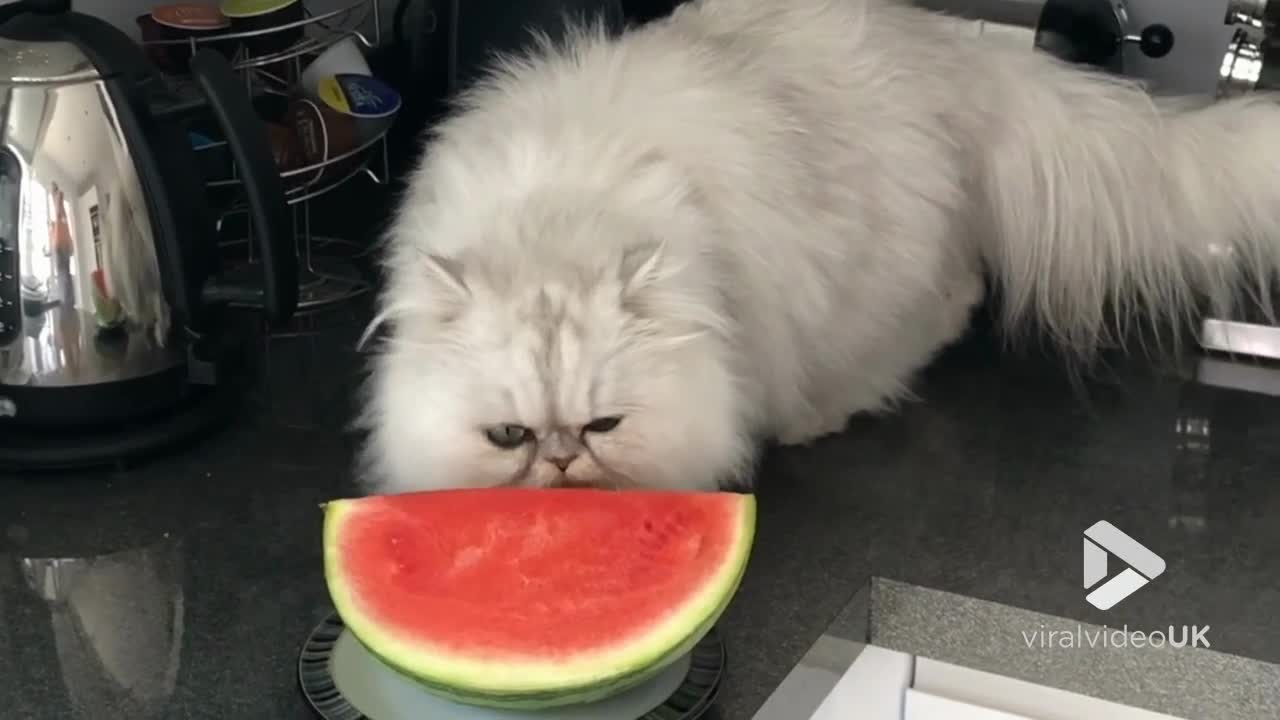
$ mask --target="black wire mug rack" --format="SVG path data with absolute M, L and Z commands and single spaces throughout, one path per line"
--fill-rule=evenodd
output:
M 311 202 L 361 177 L 379 185 L 387 185 L 390 171 L 387 143 L 388 122 L 374 137 L 361 139 L 354 146 L 330 153 L 326 147 L 323 159 L 280 171 L 286 185 L 286 199 L 293 213 L 296 249 L 299 261 L 299 316 L 363 295 L 373 287 L 357 262 L 365 250 L 352 242 L 318 233 L 313 223 Z M 249 31 L 230 31 L 177 39 L 143 40 L 144 47 L 159 48 L 187 45 L 192 54 L 202 47 L 235 48 L 230 61 L 254 99 L 275 98 L 283 102 L 293 95 L 308 64 L 334 45 L 352 39 L 363 52 L 379 46 L 382 41 L 381 0 L 353 0 L 336 9 L 316 13 L 304 6 L 301 19 Z M 249 271 L 256 260 L 250 222 L 242 236 L 227 238 L 223 231 L 233 217 L 247 213 L 237 169 L 228 161 L 226 176 L 207 179 L 206 185 L 220 209 L 218 225 L 221 246 Z M 197 148 L 198 153 L 225 153 L 226 141 L 214 140 Z M 173 76 L 170 81 L 179 95 L 188 93 L 185 77 Z M 287 42 L 269 41 L 289 37 Z

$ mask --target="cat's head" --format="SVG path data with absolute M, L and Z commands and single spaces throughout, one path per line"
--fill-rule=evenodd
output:
M 575 485 L 707 489 L 738 480 L 749 469 L 752 447 L 743 430 L 742 394 L 730 365 L 727 321 L 705 263 L 678 254 L 644 229 L 597 214 L 537 220 L 523 213 L 519 222 L 482 222 L 491 243 L 472 243 L 449 258 L 428 254 L 407 240 L 393 250 L 390 281 L 383 299 L 390 332 L 376 361 L 365 419 L 371 435 L 363 457 L 370 490 L 378 493 L 454 487 Z M 529 233 L 544 233 L 556 243 L 528 242 Z

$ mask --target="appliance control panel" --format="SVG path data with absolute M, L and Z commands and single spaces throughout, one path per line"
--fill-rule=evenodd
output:
M 20 273 L 18 246 L 21 168 L 17 160 L 7 151 L 0 151 L 0 347 L 12 343 L 21 333 L 22 319 Z

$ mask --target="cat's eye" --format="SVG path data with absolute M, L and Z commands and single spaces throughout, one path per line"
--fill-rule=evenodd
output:
M 533 433 L 526 427 L 519 425 L 507 424 L 489 428 L 485 430 L 486 437 L 492 444 L 502 449 L 515 449 L 532 439 Z
M 617 428 L 623 418 L 620 416 L 610 416 L 608 417 L 598 418 L 583 426 L 583 431 L 593 433 L 607 433 Z

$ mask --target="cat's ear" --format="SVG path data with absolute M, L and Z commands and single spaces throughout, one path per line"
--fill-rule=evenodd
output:
M 428 281 L 439 297 L 448 300 L 462 301 L 470 297 L 471 292 L 467 285 L 463 272 L 463 266 L 459 261 L 434 254 L 424 254 L 423 263 Z
M 624 295 L 629 296 L 648 288 L 662 279 L 667 269 L 664 242 L 652 242 L 630 249 L 623 255 L 620 272 Z
M 464 266 L 460 261 L 434 254 L 426 254 L 423 262 L 427 281 L 432 291 L 434 314 L 436 321 L 445 324 L 451 323 L 464 312 L 473 294 L 467 283 L 464 273 Z

